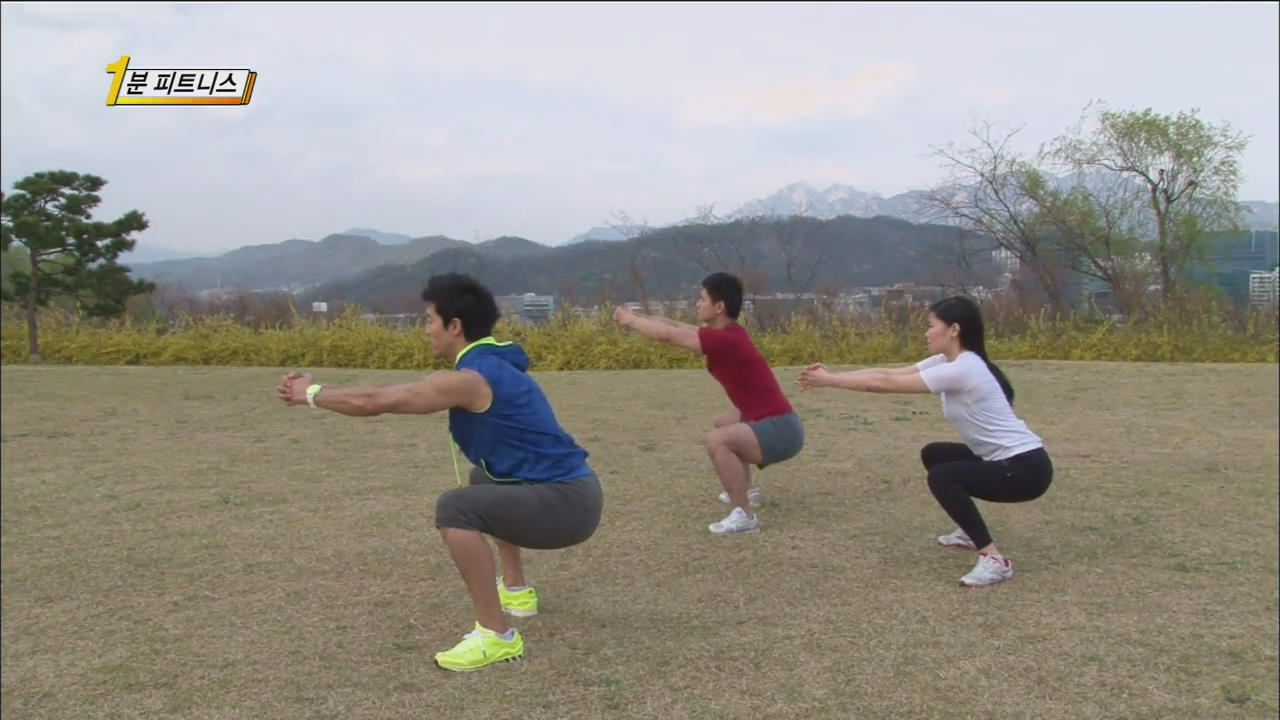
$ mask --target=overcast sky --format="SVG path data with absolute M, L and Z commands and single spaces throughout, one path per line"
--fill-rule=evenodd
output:
M 137 208 L 152 221 L 140 244 L 208 254 L 244 245 L 318 238 L 353 227 L 481 240 L 511 234 L 554 245 L 605 221 L 616 209 L 658 225 L 676 221 L 713 201 L 724 213 L 795 181 L 846 184 L 887 195 L 930 185 L 942 178 L 937 162 L 926 157 L 930 145 L 959 139 L 976 118 L 1025 127 L 1026 150 L 1069 128 L 1091 98 L 1118 109 L 1191 110 L 1253 136 L 1243 160 L 1242 200 L 1280 199 L 1280 83 L 1277 3 L 1044 4 L 517 5 L 3 4 L 0 32 L 0 175 L 5 190 L 31 172 L 64 168 L 107 178 L 100 220 Z M 259 73 L 251 104 L 239 107 L 107 107 L 108 64 L 130 54 L 132 67 L 247 67 Z

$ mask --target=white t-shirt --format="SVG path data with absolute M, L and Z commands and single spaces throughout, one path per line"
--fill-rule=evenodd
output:
M 951 422 L 970 449 L 984 460 L 993 461 L 1002 460 L 1043 446 L 1043 442 L 1015 415 L 998 382 L 981 357 L 971 351 L 963 351 L 954 361 L 948 362 L 945 355 L 938 354 L 917 363 L 921 378 L 932 393 L 941 394 L 944 416 Z

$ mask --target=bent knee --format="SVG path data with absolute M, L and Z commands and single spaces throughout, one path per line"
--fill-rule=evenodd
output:
M 921 448 L 920 453 L 921 462 L 926 469 L 930 470 L 942 462 L 942 459 L 945 452 L 946 444 L 942 443 L 929 443 Z
M 441 527 L 442 521 L 448 522 L 458 520 L 464 512 L 463 493 L 457 488 L 443 493 L 437 498 L 435 512 L 436 527 Z
M 932 489 L 940 489 L 952 485 L 954 481 L 954 473 L 949 471 L 945 466 L 934 465 L 927 473 L 926 479 L 928 486 Z
M 725 413 L 717 416 L 714 420 L 714 428 L 718 429 L 741 422 L 741 417 L 739 413 L 734 412 L 732 413 Z

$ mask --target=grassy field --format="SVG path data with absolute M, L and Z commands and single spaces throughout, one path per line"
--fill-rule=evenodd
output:
M 564 372 L 538 375 L 567 429 L 586 446 L 606 488 L 605 518 L 594 539 L 570 550 L 531 553 L 528 573 L 544 599 L 542 615 L 519 622 L 528 644 L 528 662 L 463 675 L 439 671 L 430 658 L 471 627 L 470 604 L 432 524 L 435 495 L 454 485 L 443 417 L 352 418 L 279 405 L 273 395 L 278 369 L 5 366 L 2 373 L 3 716 L 19 718 L 940 718 L 1274 718 L 1277 714 L 1277 366 L 1009 362 L 1021 414 L 1047 442 L 1058 472 L 1048 495 L 1027 505 L 982 505 L 997 542 L 1015 562 L 1017 577 L 996 589 L 963 590 L 955 582 L 972 566 L 972 555 L 933 547 L 932 538 L 953 528 L 928 494 L 917 453 L 927 441 L 955 439 L 934 397 L 795 391 L 793 368 L 779 371 L 808 428 L 808 446 L 797 459 L 761 474 L 763 533 L 752 537 L 710 538 L 705 526 L 725 514 L 701 441 L 726 400 L 709 375 L 699 371 Z M 323 383 L 398 382 L 413 373 L 316 371 Z

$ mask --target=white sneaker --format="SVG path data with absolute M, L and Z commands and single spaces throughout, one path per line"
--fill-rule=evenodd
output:
M 958 529 L 947 535 L 942 535 L 937 538 L 937 543 L 944 547 L 973 550 L 977 549 L 973 542 L 962 529 Z
M 713 536 L 725 536 L 735 534 L 745 534 L 759 532 L 760 522 L 757 515 L 753 514 L 749 515 L 740 508 L 735 507 L 731 513 L 723 520 L 710 525 L 709 530 Z
M 1013 568 L 1011 562 L 1002 556 L 980 555 L 977 564 L 969 573 L 960 579 L 960 583 L 967 587 L 980 587 L 993 585 L 1012 578 L 1013 574 Z
M 749 505 L 752 507 L 760 507 L 763 503 L 759 488 L 753 487 L 748 490 Z M 730 504 L 731 500 L 727 492 L 721 492 L 718 497 L 721 502 L 726 504 Z

